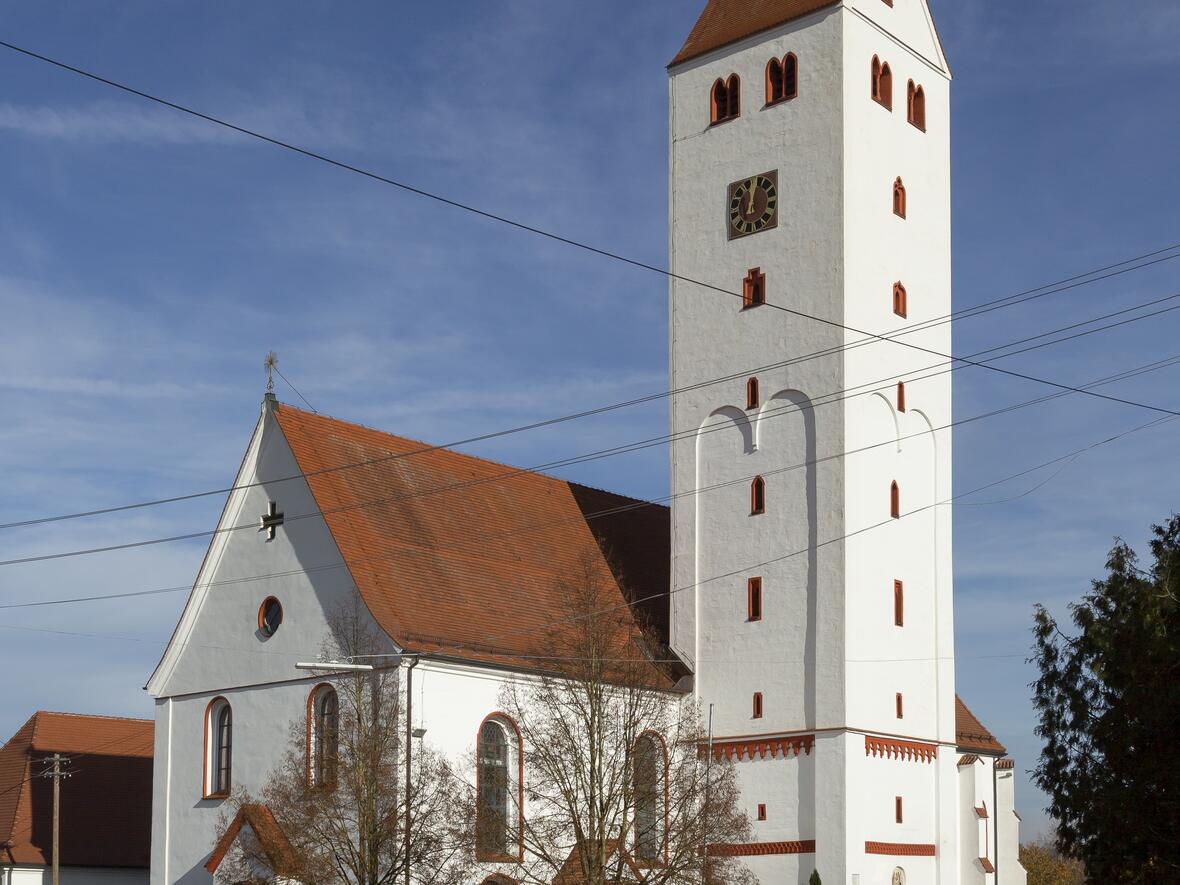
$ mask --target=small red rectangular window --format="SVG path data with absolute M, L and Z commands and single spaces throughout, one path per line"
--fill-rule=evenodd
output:
M 896 823 L 900 824 L 903 823 L 903 802 L 902 797 L 895 797 L 895 815 Z
M 904 589 L 903 582 L 899 580 L 894 580 L 894 618 L 895 626 L 901 627 L 904 626 Z
M 761 821 L 767 820 L 767 809 L 766 804 L 760 803 L 757 807 L 757 819 Z
M 896 705 L 896 718 L 900 719 L 904 718 L 903 695 L 897 692 L 895 701 Z
M 753 694 L 752 713 L 752 718 L 759 719 L 763 717 L 763 696 L 761 692 L 757 692 Z
M 762 620 L 762 579 L 758 577 L 748 579 L 748 620 L 752 622 Z

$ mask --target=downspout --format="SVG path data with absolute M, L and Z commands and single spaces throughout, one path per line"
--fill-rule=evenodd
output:
M 994 884 L 999 885 L 1000 877 L 1000 867 L 998 846 L 999 840 L 1000 818 L 1000 812 L 998 804 L 998 786 L 997 767 L 998 759 L 993 759 L 992 773 L 993 779 L 993 813 L 996 821 L 993 827 L 993 850 Z

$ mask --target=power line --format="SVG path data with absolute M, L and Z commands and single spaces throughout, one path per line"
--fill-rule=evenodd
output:
M 743 294 L 561 235 L 458 201 L 336 159 L 205 113 L 67 63 L 5 41 L 0 41 L 1 46 L 23 55 L 121 91 L 306 157 L 445 205 L 545 238 L 681 282 L 687 283 L 736 298 L 744 298 Z M 1011 377 L 1084 393 L 1105 400 L 1165 414 L 1176 414 L 1170 410 L 1148 404 L 1093 392 L 1085 392 L 1050 380 L 957 357 L 882 334 L 867 332 L 837 321 L 811 315 L 795 309 L 766 302 L 766 306 L 806 319 L 857 334 L 876 341 L 889 342 L 945 359 L 992 370 Z
M 363 502 L 286 517 L 286 521 L 290 522 L 408 499 L 433 495 L 546 470 L 550 470 L 638 451 L 682 439 L 689 435 L 712 431 L 695 428 L 527 468 L 516 468 L 502 474 L 475 480 L 468 480 L 420 492 Z M 1180 294 L 1175 294 L 1124 310 L 991 348 L 959 360 L 960 365 L 954 365 L 915 379 L 920 380 L 959 370 L 965 364 L 988 366 L 992 360 L 1007 358 L 1153 317 L 1180 308 L 1180 304 L 1148 314 L 1001 354 L 985 362 L 978 362 L 972 358 L 1060 333 L 1159 303 L 1180 298 Z M 256 523 L 238 525 L 119 544 L 11 559 L 0 561 L 0 567 L 41 562 L 171 543 L 256 528 Z M 874 391 L 863 389 L 897 378 L 891 376 L 859 387 L 824 395 L 812 407 L 831 404 Z M 1098 396 L 1089 388 L 1054 384 L 1063 393 L 1086 393 Z M 902 377 L 912 380 L 910 374 L 936 368 L 941 364 L 911 371 Z M 801 406 L 779 408 L 778 413 L 801 411 Z M 1172 416 L 1180 416 L 1180 412 L 1161 410 Z
M 346 568 L 348 563 L 336 563 L 230 579 L 169 587 L 152 590 L 0 605 L 0 609 L 28 608 L 145 596 L 150 596 L 301 575 Z M 767 477 L 785 473 L 868 451 L 1020 410 L 1068 395 L 1067 391 L 1053 393 L 952 422 L 942 426 L 846 451 L 763 472 L 760 476 Z M 753 474 L 706 486 L 702 486 L 650 500 L 635 500 L 630 503 L 581 515 L 577 518 L 588 521 L 665 503 L 680 498 L 746 483 L 754 479 Z M 1124 380 L 1180 364 L 1180 354 L 1088 382 L 1088 388 Z M 488 543 L 525 531 L 542 531 L 565 524 L 571 520 L 561 520 L 553 522 L 534 524 L 523 529 L 470 538 L 466 542 Z M 369 563 L 389 558 L 391 553 L 353 560 L 353 565 Z M 419 548 L 432 554 L 458 545 L 435 545 Z M 1007 503 L 1008 500 L 982 503 Z M 961 502 L 976 507 L 972 502 Z
M 1062 463 L 1070 463 L 1090 452 L 1135 434 L 1175 420 L 1173 416 L 1165 416 L 1097 441 L 1057 457 L 958 494 L 861 528 L 758 563 L 748 564 L 741 568 L 699 580 L 694 583 L 652 594 L 595 611 L 552 621 L 542 626 L 553 627 L 566 625 L 623 609 L 632 609 L 644 603 L 702 587 L 713 582 L 740 575 L 835 544 L 959 500 Z M 0 625 L 0 629 L 144 643 L 169 644 L 161 640 L 98 634 L 14 625 Z M 276 655 L 287 657 L 298 656 L 304 652 L 270 652 L 265 650 L 228 647 L 184 642 L 182 646 L 217 650 Z M 481 638 L 480 646 L 526 632 L 532 633 L 538 629 L 537 625 Z M 471 650 L 466 643 L 455 643 L 430 653 L 433 657 L 446 658 L 442 652 Z M 520 657 L 510 650 L 486 652 L 484 653 Z
M 476 443 L 548 427 L 666 398 L 710 386 L 805 362 L 875 342 L 862 340 L 741 371 L 705 381 L 519 426 L 437 445 L 425 446 L 417 450 L 337 465 L 316 471 L 295 473 L 268 482 L 272 484 L 339 471 L 355 469 L 390 460 L 395 460 Z M 933 319 L 911 324 L 884 337 L 894 337 L 921 331 L 961 318 L 977 315 L 1107 279 L 1180 257 L 1180 252 L 1132 267 L 1126 265 L 1180 249 L 1180 243 L 1165 248 L 1051 283 Z M 122 505 L 1 523 L 0 530 L 39 525 L 53 522 L 105 515 L 138 509 L 188 501 L 260 486 L 263 482 L 253 482 Z M 319 413 L 280 372 L 280 376 L 314 413 Z M 1124 268 L 1104 276 L 1093 276 L 1116 268 Z

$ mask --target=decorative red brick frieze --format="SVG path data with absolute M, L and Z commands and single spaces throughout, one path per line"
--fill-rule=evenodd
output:
M 740 857 L 770 855 L 805 854 L 815 853 L 816 840 L 804 840 L 757 843 L 741 843 L 717 844 L 708 846 L 708 852 L 709 856 L 730 857 Z
M 936 853 L 934 844 L 914 843 L 896 843 L 865 841 L 865 854 L 914 857 L 934 857 Z
M 865 736 L 866 755 L 880 756 L 888 758 L 926 762 L 933 762 L 937 757 L 938 746 L 936 745 L 898 739 Z
M 713 752 L 715 760 L 719 762 L 723 759 L 742 761 L 760 759 L 798 756 L 802 753 L 809 755 L 814 745 L 815 735 L 801 735 L 799 736 L 714 743 Z M 707 750 L 702 749 L 702 755 L 706 754 Z

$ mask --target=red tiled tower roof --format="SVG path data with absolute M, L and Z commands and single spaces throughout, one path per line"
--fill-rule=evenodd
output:
M 835 4 L 836 0 L 709 0 L 705 8 L 680 51 L 668 66 L 674 66 L 729 44 Z
M 37 775 L 46 768 L 46 758 L 57 752 L 69 758 L 71 775 L 61 785 L 61 865 L 145 868 L 149 867 L 154 724 L 149 720 L 42 712 L 35 713 L 0 750 L 0 863 L 47 865 L 52 862 L 52 781 Z

